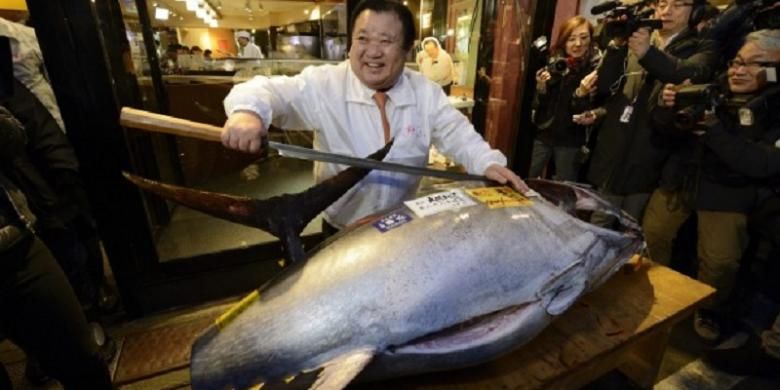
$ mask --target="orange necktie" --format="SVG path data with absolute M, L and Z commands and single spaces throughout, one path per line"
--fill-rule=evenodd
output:
M 385 143 L 388 143 L 390 139 L 390 125 L 386 113 L 385 108 L 387 100 L 387 94 L 384 92 L 376 92 L 373 97 L 380 111 L 383 129 L 384 131 L 384 139 Z

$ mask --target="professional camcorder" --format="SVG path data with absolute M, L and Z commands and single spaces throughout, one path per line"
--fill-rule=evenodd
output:
M 701 84 L 681 87 L 676 93 L 675 100 L 675 106 L 680 109 L 676 112 L 674 124 L 678 128 L 684 130 L 706 130 L 706 127 L 699 125 L 706 113 L 710 112 L 720 117 L 720 114 L 728 114 L 737 119 L 741 125 L 748 126 L 753 125 L 758 113 L 766 112 L 767 102 L 778 97 L 780 93 L 780 85 L 773 85 L 763 89 L 759 95 L 736 95 L 731 93 L 725 85 L 719 84 Z
M 648 5 L 653 2 L 650 0 L 639 1 L 632 4 L 625 4 L 620 1 L 615 0 L 602 3 L 592 7 L 591 12 L 592 15 L 598 15 L 603 14 L 607 20 L 604 26 L 604 34 L 610 39 L 615 38 L 626 39 L 638 29 L 644 27 L 652 29 L 658 29 L 662 28 L 662 21 L 658 19 L 651 19 L 655 11 Z
M 550 73 L 551 77 L 550 82 L 555 82 L 561 78 L 566 73 L 570 67 L 569 61 L 565 58 L 558 56 L 550 56 L 549 49 L 548 40 L 546 36 L 541 36 L 532 42 L 532 47 L 537 51 L 541 58 L 542 66 Z
M 753 30 L 768 29 L 776 29 L 780 28 L 780 7 L 773 7 L 778 0 L 736 0 L 724 13 L 733 18 L 737 18 L 745 20 L 752 24 Z
M 680 108 L 675 115 L 675 126 L 680 129 L 687 130 L 707 130 L 701 126 L 697 126 L 703 119 L 706 112 L 716 112 L 725 108 L 735 110 L 744 105 L 746 101 L 735 100 L 730 98 L 728 91 L 719 84 L 699 84 L 697 85 L 683 86 L 677 92 L 675 98 L 675 104 L 677 108 Z
M 719 42 L 725 57 L 730 58 L 734 56 L 742 44 L 744 36 L 750 32 L 763 29 L 780 29 L 780 7 L 773 7 L 778 0 L 736 0 L 725 10 L 713 20 L 709 27 L 702 31 L 702 37 Z

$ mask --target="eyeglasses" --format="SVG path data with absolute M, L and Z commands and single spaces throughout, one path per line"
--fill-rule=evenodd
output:
M 740 67 L 744 67 L 751 70 L 757 70 L 760 68 L 770 67 L 775 65 L 774 63 L 757 61 L 745 62 L 744 60 L 737 58 L 727 61 L 728 66 L 735 69 Z
M 682 1 L 673 1 L 661 0 L 657 2 L 656 3 L 656 7 L 662 9 L 664 9 L 671 5 L 671 9 L 681 9 L 681 8 L 690 6 L 691 7 L 695 4 L 691 3 L 686 3 Z

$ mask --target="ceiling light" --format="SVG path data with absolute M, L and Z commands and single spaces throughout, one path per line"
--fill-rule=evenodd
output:
M 164 8 L 156 8 L 155 11 L 155 19 L 160 20 L 168 20 L 169 16 L 169 10 Z
M 186 9 L 189 11 L 196 11 L 198 8 L 198 0 L 186 0 Z

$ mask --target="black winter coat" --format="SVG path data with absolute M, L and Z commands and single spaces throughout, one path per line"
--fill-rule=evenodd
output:
M 588 173 L 588 180 L 601 189 L 619 195 L 652 192 L 658 185 L 663 165 L 673 145 L 671 141 L 654 133 L 650 121 L 650 113 L 657 103 L 658 95 L 664 83 L 680 83 L 687 79 L 697 83 L 708 82 L 721 62 L 713 42 L 699 39 L 693 30 L 685 29 L 662 51 L 652 46 L 639 63 L 647 73 L 633 104 L 624 94 L 621 79 L 628 50 L 625 46 L 608 48 L 598 72 L 598 94 L 596 104 L 605 106 L 607 113 L 598 130 L 598 137 Z M 629 104 L 634 108 L 629 123 L 621 123 L 621 117 Z M 610 94 L 610 87 L 618 91 Z
M 770 96 L 764 95 L 754 99 L 750 104 L 755 118 L 753 125 L 740 125 L 736 109 L 720 111 L 718 118 L 703 135 L 694 139 L 689 154 L 682 150 L 674 155 L 678 158 L 669 161 L 679 164 L 675 169 L 667 169 L 666 174 L 677 173 L 677 177 L 669 176 L 664 178 L 664 187 L 673 190 L 681 189 L 685 191 L 691 207 L 700 210 L 749 213 L 759 204 L 775 192 L 780 193 L 780 91 L 780 87 L 774 87 Z M 654 115 L 662 131 L 669 128 L 662 118 L 670 118 L 667 109 L 658 108 Z
M 14 78 L 14 95 L 1 103 L 4 110 L 14 116 L 23 125 L 27 140 L 25 147 L 6 172 L 6 176 L 26 194 L 29 205 L 38 218 L 40 229 L 61 228 L 70 221 L 82 215 L 90 215 L 89 207 L 78 172 L 78 163 L 74 151 L 67 138 L 49 112 L 31 92 Z
M 585 142 L 586 127 L 574 124 L 571 117 L 575 114 L 580 114 L 573 105 L 574 93 L 583 78 L 594 69 L 600 57 L 598 50 L 594 48 L 595 53 L 588 62 L 568 72 L 554 83 L 548 82 L 546 93 L 536 93 L 534 101 L 534 122 L 537 130 L 536 139 L 550 146 L 557 147 L 581 147 Z

